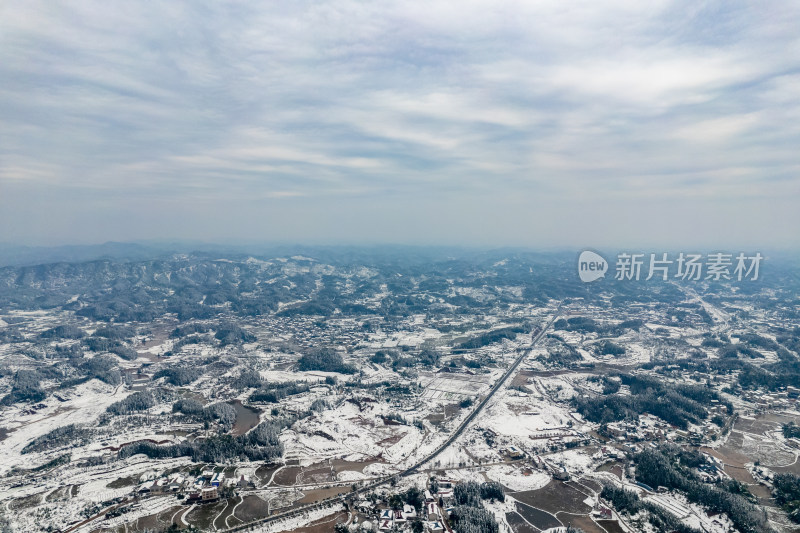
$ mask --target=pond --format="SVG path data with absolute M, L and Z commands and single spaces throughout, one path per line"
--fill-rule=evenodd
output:
M 259 424 L 261 411 L 251 407 L 245 406 L 238 399 L 228 403 L 236 409 L 236 417 L 232 432 L 232 435 L 237 436 L 245 433 L 254 427 Z

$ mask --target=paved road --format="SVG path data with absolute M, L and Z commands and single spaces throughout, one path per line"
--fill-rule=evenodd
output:
M 228 529 L 227 532 L 243 531 L 278 520 L 296 517 L 310 511 L 323 508 L 335 503 L 343 503 L 348 496 L 368 492 L 388 483 L 395 477 L 405 477 L 415 473 L 424 465 L 432 460 L 452 444 L 471 424 L 493 397 L 496 392 L 501 389 L 509 378 L 517 369 L 522 362 L 531 352 L 537 343 L 545 334 L 559 315 L 561 309 L 560 305 L 553 316 L 541 330 L 533 336 L 530 347 L 522 352 L 469 415 L 457 428 L 446 441 L 425 457 L 412 466 L 396 475 L 386 477 L 357 489 L 357 490 L 347 494 L 327 499 L 315 504 L 311 504 L 278 514 L 263 518 L 253 522 Z

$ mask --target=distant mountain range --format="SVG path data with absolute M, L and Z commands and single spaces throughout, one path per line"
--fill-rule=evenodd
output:
M 0 243 L 0 267 L 11 266 L 28 266 L 63 262 L 74 263 L 105 259 L 117 261 L 137 261 L 167 258 L 175 254 L 206 254 L 222 256 L 229 258 L 243 258 L 248 256 L 267 257 L 306 255 L 334 262 L 370 261 L 379 258 L 386 260 L 402 258 L 413 261 L 440 260 L 458 257 L 464 259 L 483 260 L 505 253 L 525 252 L 530 255 L 532 250 L 517 248 L 490 249 L 446 246 L 378 245 L 353 246 L 349 245 L 335 245 L 321 246 L 294 244 L 218 244 L 187 241 L 161 242 L 109 242 L 101 244 L 49 246 L 28 246 Z M 555 257 L 562 259 L 573 256 L 573 252 L 564 250 L 554 254 L 552 250 L 535 253 L 542 261 L 551 260 Z
M 4 244 L 0 244 L 0 266 L 21 266 L 60 262 L 80 262 L 101 259 L 128 260 L 138 260 L 152 258 L 174 252 L 174 248 L 163 248 L 135 243 L 108 242 L 100 245 L 69 245 L 50 247 L 33 247 Z

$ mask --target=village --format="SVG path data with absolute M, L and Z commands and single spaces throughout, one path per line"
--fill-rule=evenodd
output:
M 644 524 L 679 524 L 707 532 L 725 533 L 738 526 L 724 513 L 708 511 L 683 490 L 642 473 L 640 461 L 663 454 L 688 454 L 679 474 L 714 491 L 740 490 L 743 501 L 763 505 L 770 526 L 788 532 L 794 527 L 772 495 L 780 476 L 797 471 L 799 390 L 796 384 L 766 382 L 761 368 L 790 358 L 781 336 L 768 336 L 769 314 L 750 309 L 748 326 L 737 323 L 738 302 L 709 303 L 690 291 L 670 290 L 668 298 L 610 308 L 606 298 L 553 300 L 535 305 L 518 302 L 521 290 L 492 291 L 458 287 L 441 293 L 409 292 L 419 298 L 488 299 L 480 312 L 412 312 L 388 320 L 369 315 L 281 315 L 188 319 L 166 314 L 142 326 L 132 322 L 110 326 L 66 311 L 8 311 L 0 318 L 20 333 L 15 342 L 0 346 L 1 363 L 10 369 L 0 382 L 16 395 L 23 375 L 39 380 L 34 401 L 15 401 L 0 409 L 4 454 L 0 459 L 4 513 L 20 531 L 40 529 L 68 533 L 129 533 L 175 528 L 229 531 L 302 531 L 363 530 L 458 531 L 467 505 L 469 516 L 510 532 L 527 533 L 573 527 L 589 533 L 638 531 Z M 304 271 L 312 278 L 337 272 L 304 259 L 276 261 L 276 273 Z M 376 291 L 350 294 L 359 305 L 380 306 L 390 291 L 379 283 Z M 481 489 L 493 496 L 469 499 L 459 493 Z M 362 270 L 345 278 L 369 280 L 377 274 Z M 624 503 L 613 490 L 627 491 L 637 503 Z

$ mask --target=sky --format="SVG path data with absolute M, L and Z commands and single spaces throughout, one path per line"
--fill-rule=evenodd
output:
M 800 5 L 796 2 L 680 1 L 417 2 L 180 2 L 7 0 L 0 3 L 0 242 L 36 245 L 77 244 L 158 239 L 189 239 L 207 242 L 268 242 L 322 244 L 407 244 L 552 247 L 799 248 L 800 237 Z

